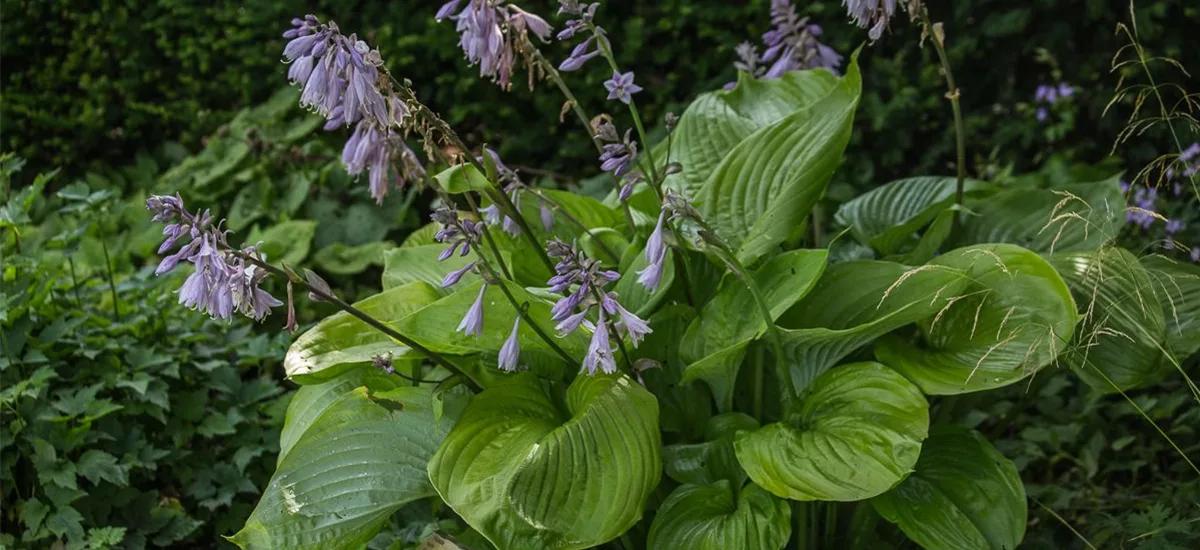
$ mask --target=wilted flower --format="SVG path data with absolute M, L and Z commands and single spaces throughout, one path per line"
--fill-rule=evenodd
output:
M 642 91 L 642 88 L 634 83 L 634 72 L 629 72 L 622 74 L 614 70 L 613 77 L 603 84 L 609 92 L 607 99 L 617 99 L 626 104 L 630 103 L 632 99 L 632 94 Z
M 853 22 L 860 27 L 870 29 L 868 35 L 872 41 L 880 39 L 890 20 L 895 15 L 897 0 L 844 0 L 843 4 L 847 7 L 848 14 Z
M 156 270 L 159 275 L 173 270 L 181 260 L 195 265 L 195 271 L 189 275 L 179 290 L 179 303 L 218 319 L 230 319 L 235 311 L 260 321 L 269 314 L 271 309 L 283 303 L 258 287 L 267 275 L 245 257 L 260 257 L 256 247 L 244 248 L 239 256 L 227 243 L 224 231 L 220 229 L 221 221 L 214 224 L 210 213 L 194 214 L 187 211 L 180 196 L 155 196 L 149 197 L 146 203 L 148 209 L 154 213 L 153 221 L 173 222 L 164 229 L 165 241 L 159 249 L 160 254 L 170 250 L 182 236 L 187 235 L 190 240 L 176 252 L 164 258 Z
M 353 133 L 344 146 L 341 159 L 348 174 L 358 176 L 369 169 L 369 179 L 370 193 L 377 203 L 382 203 L 393 182 L 400 188 L 409 180 L 424 177 L 425 171 L 415 154 L 393 129 L 382 127 L 369 120 L 365 119 L 358 123 Z
M 385 355 L 383 354 L 377 354 L 372 357 L 372 365 L 377 369 L 388 374 L 394 374 L 395 370 L 393 364 L 393 356 L 390 352 Z

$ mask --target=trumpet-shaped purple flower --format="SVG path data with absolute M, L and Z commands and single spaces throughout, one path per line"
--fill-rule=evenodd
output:
M 613 176 L 620 177 L 630 172 L 638 153 L 637 142 L 631 138 L 632 129 L 626 131 L 623 138 L 618 133 L 615 127 L 609 121 L 603 121 L 597 127 L 596 138 L 605 144 L 602 146 L 603 152 L 599 159 L 601 163 L 601 169 L 606 172 L 610 172 Z
M 464 8 L 460 10 L 461 0 L 454 0 L 444 4 L 436 14 L 436 20 L 451 19 L 456 22 L 456 29 L 460 35 L 459 43 L 470 65 L 479 65 L 481 76 L 490 78 L 505 89 L 510 88 L 512 69 L 522 36 L 531 33 L 544 41 L 553 33 L 550 25 L 542 18 L 513 5 L 505 5 L 504 0 L 470 0 Z
M 464 275 L 472 270 L 476 266 L 476 262 L 471 262 L 461 268 L 450 272 L 443 278 L 441 285 L 444 288 L 448 288 L 458 283 Z
M 666 249 L 663 239 L 663 227 L 666 215 L 665 207 L 660 214 L 654 230 L 647 242 L 645 250 L 645 255 L 647 262 L 647 266 L 638 272 L 638 282 L 651 291 L 655 290 L 661 281 L 665 261 Z
M 310 14 L 303 19 L 293 19 L 294 28 L 283 34 L 290 39 L 283 52 L 284 61 L 292 64 L 288 72 L 289 80 L 302 88 L 300 103 L 331 120 L 352 124 L 367 116 L 386 128 L 390 123 L 388 102 L 378 88 L 379 68 L 383 63 L 378 50 L 374 50 L 354 35 L 348 37 L 341 34 L 335 22 L 323 24 Z
M 393 181 L 400 188 L 409 180 L 424 176 L 424 170 L 414 153 L 394 130 L 383 128 L 369 120 L 363 119 L 357 125 L 354 132 L 344 146 L 341 159 L 348 174 L 358 176 L 365 172 L 369 172 L 370 193 L 377 203 L 382 203 L 390 188 Z
M 596 47 L 597 41 L 596 37 L 592 36 L 574 47 L 569 56 L 559 65 L 558 70 L 565 72 L 572 72 L 582 68 L 586 62 L 595 57 L 601 55 L 600 47 Z
M 498 355 L 498 367 L 507 372 L 513 372 L 517 370 L 520 351 L 518 337 L 519 328 L 521 319 L 519 315 L 515 319 L 511 333 L 501 348 Z
M 890 20 L 895 15 L 897 0 L 844 0 L 843 4 L 847 7 L 848 13 L 851 19 L 858 27 L 870 29 L 868 34 L 871 40 L 875 41 L 880 39 Z
M 483 323 L 483 305 L 486 291 L 488 286 L 486 283 L 481 286 L 480 291 L 475 301 L 464 316 L 457 328 L 455 332 L 462 332 L 467 336 L 477 336 L 482 333 Z
M 612 354 L 609 340 L 608 325 L 604 312 L 601 311 L 582 366 L 590 375 L 594 375 L 598 367 L 603 373 L 610 374 L 616 372 L 616 365 Z
M 626 104 L 630 103 L 632 99 L 632 94 L 637 93 L 644 89 L 634 83 L 634 72 L 629 72 L 622 74 L 614 70 L 613 77 L 603 84 L 609 92 L 607 99 L 617 99 Z
M 753 45 L 747 42 L 741 44 L 735 49 L 738 57 L 735 67 L 758 78 L 769 79 L 778 78 L 790 71 L 819 68 L 824 68 L 836 74 L 843 58 L 836 51 L 816 40 L 824 32 L 819 25 L 810 24 L 807 17 L 801 18 L 788 0 L 773 0 L 770 9 L 772 29 L 763 34 L 762 38 L 766 48 L 761 56 Z M 732 88 L 736 83 L 730 83 L 726 88 Z

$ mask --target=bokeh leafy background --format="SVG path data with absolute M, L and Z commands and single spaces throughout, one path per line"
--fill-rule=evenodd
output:
M 172 310 L 171 284 L 151 277 L 155 229 L 137 212 L 149 192 L 181 192 L 189 202 L 226 214 L 239 239 L 263 243 L 271 256 L 316 269 L 349 299 L 378 287 L 382 253 L 421 225 L 430 197 L 398 191 L 379 208 L 336 162 L 344 135 L 325 135 L 286 88 L 280 33 L 291 18 L 311 11 L 378 45 L 392 72 L 413 81 L 423 100 L 443 114 L 471 145 L 490 144 L 513 167 L 539 168 L 562 186 L 586 188 L 598 169 L 591 143 L 570 116 L 560 123 L 561 98 L 545 83 L 532 93 L 519 72 L 509 93 L 479 79 L 462 59 L 451 24 L 433 22 L 437 2 L 251 0 L 246 2 L 4 0 L 0 53 L 0 148 L 26 160 L 20 172 L 6 158 L 8 224 L 4 236 L 5 263 L 4 354 L 0 388 L 22 387 L 3 396 L 1 545 L 39 548 L 78 529 L 126 529 L 74 538 L 104 547 L 217 546 L 240 525 L 270 473 L 281 404 L 288 400 L 279 362 L 286 339 L 277 315 L 262 325 L 187 322 L 190 312 L 173 311 L 165 321 L 135 310 Z M 1126 0 L 959 0 L 928 3 L 935 19 L 945 21 L 949 54 L 963 94 L 971 175 L 986 178 L 1069 163 L 1106 161 L 1131 109 L 1123 102 L 1104 114 L 1120 76 L 1110 61 L 1127 38 L 1113 31 L 1130 17 Z M 1179 471 L 1178 457 L 1121 396 L 1096 396 L 1061 372 L 964 413 L 1016 460 L 1031 494 L 1102 547 L 1148 533 L 1126 547 L 1169 548 L 1199 544 L 1190 528 L 1200 489 Z M 826 200 L 826 213 L 856 193 L 906 175 L 952 173 L 953 142 L 943 80 L 914 27 L 898 19 L 892 33 L 863 52 L 864 94 L 852 141 Z M 681 112 L 692 96 L 734 80 L 734 46 L 767 30 L 769 1 L 664 0 L 659 2 L 613 0 L 601 12 L 621 64 L 637 73 L 644 116 L 658 122 L 667 111 Z M 1147 49 L 1200 71 L 1200 7 L 1189 1 L 1138 1 L 1138 27 Z M 1131 396 L 1189 455 L 1200 449 L 1193 406 L 1182 383 L 1170 380 Z M 823 40 L 845 55 L 864 43 L 866 34 L 847 23 L 840 0 L 793 3 L 824 28 Z M 1083 547 L 1058 519 L 1033 504 L 1029 548 Z M 1152 133 L 1117 149 L 1108 163 L 1134 171 L 1169 148 L 1164 135 Z M 569 76 L 582 103 L 594 113 L 603 106 L 605 69 L 597 62 Z M 1041 122 L 1034 117 L 1034 89 L 1060 81 L 1077 87 L 1076 95 Z M 126 347 L 154 343 L 150 355 L 131 357 L 125 349 L 91 349 L 95 342 L 119 337 Z M 86 397 L 122 405 L 101 419 L 71 404 Z M 119 497 L 140 507 L 125 516 L 103 506 Z M 329 311 L 305 304 L 300 320 L 311 322 Z M 551 15 L 552 1 L 522 2 L 524 8 Z M 412 526 L 396 525 L 391 536 L 414 538 Z M 61 171 L 31 194 L 37 175 Z M 62 425 L 93 436 L 68 440 Z M 95 192 L 106 195 L 94 206 L 78 206 Z M 562 58 L 570 47 L 554 44 L 547 51 Z M 1190 77 L 1174 71 L 1167 74 L 1186 86 Z M 37 479 L 50 493 L 15 479 Z

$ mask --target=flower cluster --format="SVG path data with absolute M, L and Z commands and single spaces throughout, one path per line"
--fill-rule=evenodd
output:
M 1126 221 L 1147 229 L 1159 218 L 1155 211 L 1158 198 L 1158 193 L 1157 189 L 1138 188 L 1132 197 L 1135 208 L 1129 209 L 1126 213 Z M 1129 188 L 1126 184 L 1125 189 Z
M 896 14 L 897 0 L 844 0 L 843 4 L 847 7 L 849 17 L 858 27 L 870 29 L 868 34 L 871 40 L 875 41 L 880 39 L 890 20 Z
M 1060 100 L 1072 97 L 1075 92 L 1075 88 L 1064 82 L 1055 86 L 1047 85 L 1039 85 L 1035 93 L 1035 102 L 1039 104 L 1035 115 L 1038 121 L 1043 121 L 1047 119 L 1049 112 L 1046 106 L 1051 106 L 1057 104 Z
M 229 246 L 220 222 L 214 223 L 209 211 L 194 214 L 187 211 L 181 197 L 154 195 L 147 200 L 146 207 L 154 213 L 153 221 L 167 223 L 162 233 L 166 238 L 157 251 L 160 255 L 172 249 L 182 237 L 187 236 L 189 240 L 173 253 L 164 257 L 155 273 L 160 275 L 173 270 L 182 260 L 191 263 L 196 267 L 178 291 L 180 303 L 189 308 L 198 310 L 217 319 L 230 319 L 235 311 L 257 320 L 265 318 L 273 307 L 279 306 L 283 303 L 258 287 L 268 274 L 246 260 L 246 256 L 259 257 L 256 247 L 244 248 L 239 255 Z
M 1180 153 L 1175 162 L 1166 170 L 1166 177 L 1172 180 L 1176 180 L 1174 184 L 1174 191 L 1176 195 L 1181 195 L 1183 186 L 1179 179 L 1189 179 L 1194 177 L 1200 173 L 1200 143 L 1193 143 L 1186 149 Z M 1181 170 L 1176 170 L 1177 165 Z M 1178 180 L 1176 176 L 1181 176 Z
M 560 9 L 558 13 L 577 17 L 566 22 L 563 30 L 558 33 L 557 39 L 561 41 L 571 40 L 579 31 L 592 31 L 588 38 L 575 46 L 570 55 L 558 67 L 560 71 L 568 72 L 578 70 L 589 60 L 601 54 L 601 47 L 608 47 L 608 42 L 603 29 L 597 26 L 592 22 L 600 3 L 582 4 L 576 0 L 560 0 Z
M 582 368 L 592 375 L 598 368 L 605 373 L 616 372 L 616 365 L 610 342 L 610 332 L 617 334 L 625 333 L 635 349 L 643 338 L 652 331 L 647 323 L 620 305 L 615 294 L 604 289 L 609 283 L 619 280 L 620 274 L 614 271 L 601 269 L 599 262 L 584 257 L 575 247 L 558 240 L 548 242 L 547 251 L 550 257 L 558 260 L 553 277 L 547 281 L 551 291 L 569 293 L 552 306 L 551 319 L 558 322 L 556 329 L 563 335 L 570 334 L 583 325 L 594 330 Z M 586 317 L 595 306 L 598 318 L 593 325 Z
M 648 291 L 654 291 L 660 283 L 664 268 L 667 248 L 665 245 L 663 232 L 664 224 L 682 218 L 699 219 L 700 215 L 685 197 L 673 191 L 668 190 L 665 203 L 662 207 L 655 227 L 647 242 L 645 249 L 645 257 L 648 265 L 638 272 L 638 280 Z
M 632 129 L 627 130 L 622 138 L 615 126 L 609 120 L 601 120 L 595 127 L 595 138 L 603 143 L 603 152 L 599 158 L 602 170 L 610 173 L 615 177 L 622 177 L 630 173 L 638 154 L 638 146 L 636 141 L 631 138 Z
M 506 5 L 504 0 L 469 0 L 466 6 L 459 11 L 462 0 L 450 0 L 440 8 L 435 17 L 439 22 L 445 19 L 454 20 L 460 37 L 459 44 L 471 66 L 479 64 L 481 76 L 490 78 L 504 89 L 510 89 L 513 64 L 525 36 L 530 32 L 542 40 L 548 39 L 553 29 L 545 20 L 514 5 Z
M 358 176 L 369 170 L 370 193 L 377 202 L 382 202 L 393 180 L 400 187 L 407 181 L 424 176 L 424 169 L 395 128 L 402 125 L 409 113 L 407 105 L 389 92 L 381 91 L 381 69 L 383 62 L 378 50 L 372 49 L 355 35 L 343 36 L 334 22 L 322 23 L 313 15 L 292 19 L 293 28 L 282 34 L 290 40 L 283 51 L 284 60 L 289 63 L 288 79 L 302 89 L 300 103 L 327 118 L 325 129 L 332 130 L 349 125 L 356 125 L 353 133 L 343 149 L 342 162 L 350 176 Z

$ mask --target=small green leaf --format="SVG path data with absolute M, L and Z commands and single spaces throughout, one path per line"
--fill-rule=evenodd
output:
M 585 549 L 615 539 L 641 519 L 643 504 L 660 479 L 661 468 L 657 405 L 652 395 L 635 382 L 621 375 L 578 376 L 559 405 L 546 393 L 537 378 L 527 372 L 482 392 L 471 402 L 429 466 L 429 476 L 442 499 L 500 550 Z
M 734 490 L 728 481 L 721 481 L 711 485 L 681 485 L 669 495 L 656 514 L 646 546 L 651 550 L 673 550 L 677 549 L 700 550 L 781 550 L 791 536 L 791 512 L 787 502 L 776 497 L 754 484 L 746 485 L 735 499 Z
M 102 479 L 119 486 L 128 486 L 128 467 L 118 464 L 116 457 L 106 452 L 95 449 L 88 449 L 79 459 L 77 463 L 79 474 L 84 476 L 93 484 L 98 484 Z
M 471 191 L 485 192 L 492 188 L 485 175 L 477 169 L 470 163 L 463 163 L 444 170 L 434 176 L 434 180 L 447 192 L 453 194 L 459 194 Z
M 921 442 L 926 438 L 929 422 L 928 405 L 918 388 L 897 373 L 878 363 L 856 363 L 835 368 L 817 378 L 800 396 L 799 403 L 783 422 L 768 425 L 758 430 L 740 433 L 734 442 L 737 458 L 754 482 L 777 496 L 800 501 L 822 500 L 853 501 L 871 498 L 888 490 L 910 473 L 920 454 Z
M 872 499 L 873 506 L 885 519 L 898 525 L 907 536 L 928 550 L 1015 550 L 1022 541 L 1028 520 L 1025 490 L 1015 465 L 996 449 L 979 433 L 961 426 L 945 425 L 934 429 L 925 443 L 914 473 L 889 492 Z

